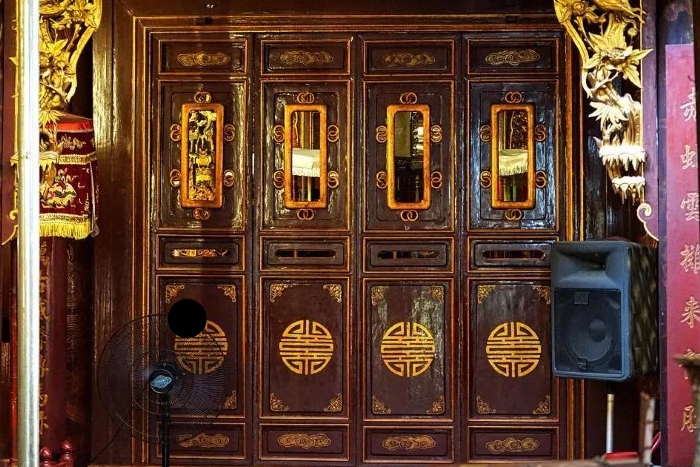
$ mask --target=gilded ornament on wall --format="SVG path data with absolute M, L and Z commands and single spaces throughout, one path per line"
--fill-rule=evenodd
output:
M 644 202 L 644 167 L 647 157 L 642 142 L 642 105 L 630 94 L 620 94 L 618 85 L 619 77 L 638 88 L 642 87 L 639 68 L 642 60 L 652 49 L 639 49 L 643 11 L 639 8 L 631 7 L 627 0 L 553 0 L 558 20 L 563 25 L 582 57 L 581 82 L 594 110 L 590 115 L 600 122 L 601 138 L 596 140 L 599 156 L 606 169 L 614 190 L 624 201 L 629 198 L 633 202 Z

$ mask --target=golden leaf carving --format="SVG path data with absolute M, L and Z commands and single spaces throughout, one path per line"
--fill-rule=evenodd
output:
M 331 445 L 331 439 L 326 435 L 322 433 L 315 434 L 299 433 L 287 433 L 278 437 L 278 444 L 284 447 L 299 447 L 305 449 L 309 449 L 325 447 Z
M 538 415 L 547 415 L 551 414 L 551 396 L 547 394 L 544 401 L 539 402 L 538 406 L 532 412 L 533 414 Z
M 379 302 L 385 300 L 385 295 L 387 288 L 386 286 L 375 286 L 371 288 L 371 302 L 373 306 L 377 306 Z
M 270 410 L 274 412 L 280 412 L 289 411 L 289 407 L 285 405 L 284 404 L 282 400 L 273 393 L 270 393 Z
M 232 302 L 236 302 L 237 298 L 237 294 L 236 287 L 233 285 L 218 285 L 218 289 L 222 290 L 225 296 L 231 299 Z
M 548 286 L 543 286 L 533 285 L 532 288 L 537 294 L 541 299 L 545 301 L 547 305 L 551 305 L 550 287 Z
M 430 435 L 421 435 L 419 436 L 394 436 L 385 438 L 382 442 L 382 446 L 386 449 L 392 451 L 399 449 L 408 451 L 430 449 L 436 446 L 435 440 Z
M 204 433 L 200 433 L 194 436 L 190 434 L 177 435 L 178 444 L 182 447 L 187 448 L 195 447 L 208 449 L 215 448 L 222 448 L 228 445 L 230 441 L 229 437 L 222 434 L 209 435 Z
M 477 288 L 477 301 L 480 305 L 496 288 L 496 285 L 479 285 Z
M 377 414 L 391 414 L 391 409 L 389 408 L 375 396 L 372 396 L 372 413 Z
M 180 291 L 184 290 L 185 286 L 181 284 L 167 284 L 165 290 L 165 304 L 170 303 L 173 298 L 175 298 Z
M 434 64 L 436 60 L 434 56 L 427 52 L 417 53 L 418 54 L 406 53 L 396 53 L 384 55 L 383 61 L 387 67 L 406 67 L 410 68 L 418 66 L 422 66 Z
M 333 56 L 329 53 L 325 51 L 310 52 L 299 50 L 292 50 L 290 51 L 286 51 L 280 54 L 280 61 L 287 65 L 302 65 L 307 66 L 321 64 L 328 64 L 333 62 Z
M 590 115 L 600 122 L 601 138 L 596 140 L 600 158 L 607 170 L 614 192 L 618 194 L 624 203 L 628 197 L 633 202 L 644 202 L 644 165 L 646 161 L 646 153 L 642 143 L 642 105 L 630 94 L 621 95 L 618 91 L 618 78 L 625 79 L 638 88 L 642 87 L 639 69 L 642 59 L 652 51 L 638 48 L 643 14 L 642 8 L 632 8 L 627 0 L 593 0 L 593 4 L 586 0 L 554 0 L 554 6 L 557 17 L 576 46 L 582 58 L 581 78 L 582 86 L 594 110 Z
M 232 390 L 230 395 L 226 398 L 222 407 L 223 409 L 230 410 L 235 410 L 237 407 L 237 394 L 235 390 Z
M 433 402 L 431 407 L 425 411 L 427 412 L 425 413 L 432 415 L 436 415 L 443 414 L 445 411 L 445 400 L 444 396 L 440 396 L 437 400 Z
M 495 439 L 486 443 L 485 447 L 493 454 L 500 454 L 508 452 L 511 453 L 515 453 L 530 452 L 536 450 L 541 443 L 533 438 L 516 439 L 512 437 L 509 437 L 503 440 Z
M 325 408 L 324 406 L 324 412 L 341 412 L 342 410 L 342 394 L 338 393 L 336 397 L 335 396 Z
M 290 285 L 288 284 L 275 283 L 270 286 L 270 302 L 273 303 L 282 295 L 283 291 L 290 287 Z
M 331 297 L 340 303 L 342 300 L 342 289 L 341 285 L 337 284 L 327 284 L 323 286 L 323 289 L 328 291 Z
M 482 414 L 495 414 L 496 410 L 491 408 L 489 404 L 479 395 L 477 395 L 476 398 L 477 409 L 477 413 Z

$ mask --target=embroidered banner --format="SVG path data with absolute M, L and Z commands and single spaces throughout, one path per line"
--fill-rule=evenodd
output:
M 698 184 L 698 167 L 696 126 L 697 122 L 695 84 L 693 77 L 693 44 L 666 45 L 666 108 L 667 126 L 665 143 L 667 152 L 666 217 L 667 232 L 666 253 L 667 268 L 664 287 L 666 291 L 665 339 L 665 348 L 661 348 L 661 357 L 666 367 L 665 387 L 660 391 L 666 402 L 666 415 L 661 431 L 666 435 L 665 448 L 668 466 L 685 466 L 692 465 L 697 426 L 697 415 L 694 410 L 690 384 L 684 370 L 673 360 L 673 356 L 700 352 L 700 218 Z

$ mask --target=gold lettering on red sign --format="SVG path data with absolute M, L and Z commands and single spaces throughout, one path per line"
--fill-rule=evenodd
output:
M 684 170 L 690 168 L 697 168 L 697 152 L 691 150 L 690 144 L 685 144 L 684 153 L 680 155 L 680 157 L 682 164 L 682 169 Z
M 680 321 L 683 323 L 687 323 L 691 329 L 693 328 L 696 321 L 700 322 L 700 306 L 694 296 L 690 296 L 690 298 L 686 302 L 682 316 L 684 318 Z
M 688 95 L 688 101 L 681 105 L 680 108 L 683 112 L 684 120 L 689 122 L 691 119 L 695 122 L 697 121 L 696 102 L 696 90 L 694 86 L 693 86 L 690 93 Z
M 700 221 L 699 196 L 697 192 L 689 192 L 681 201 L 680 205 L 681 209 L 685 211 L 685 220 L 689 221 L 692 220 L 696 221 Z
M 686 244 L 684 249 L 680 253 L 683 258 L 680 263 L 685 272 L 692 272 L 696 274 L 700 271 L 700 244 Z
M 681 432 L 682 431 L 686 430 L 692 433 L 697 429 L 697 417 L 695 413 L 695 408 L 691 405 L 688 406 L 684 407 L 683 411 Z

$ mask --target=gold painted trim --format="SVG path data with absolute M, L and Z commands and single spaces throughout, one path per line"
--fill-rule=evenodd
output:
M 185 286 L 181 284 L 168 284 L 165 288 L 165 304 L 170 303 L 172 299 L 176 297 L 180 291 L 184 290 Z
M 418 436 L 394 436 L 385 438 L 382 442 L 382 447 L 390 451 L 394 451 L 398 449 L 409 451 L 431 449 L 437 445 L 435 441 L 430 435 L 420 435 Z
M 533 49 L 513 50 L 515 49 L 507 49 L 491 53 L 484 58 L 485 62 L 493 66 L 499 66 L 505 64 L 513 66 L 518 66 L 523 63 L 529 63 L 538 61 L 540 59 L 540 55 Z
M 187 434 L 178 435 L 177 438 L 179 445 L 184 448 L 190 448 L 195 447 L 207 449 L 218 448 L 224 448 L 229 444 L 230 438 L 222 434 L 209 435 L 202 432 L 194 436 Z
M 395 150 L 395 114 L 401 112 L 417 112 L 422 114 L 423 118 L 423 135 L 430 135 L 430 108 L 428 105 L 411 103 L 412 104 L 392 104 L 387 107 L 387 135 L 386 158 L 387 186 L 387 204 L 390 210 L 425 210 L 429 209 L 431 204 L 430 175 L 430 165 L 431 159 L 430 148 L 430 144 L 423 144 L 422 169 L 423 175 L 422 200 L 419 202 L 396 202 Z M 418 98 L 408 97 L 404 99 L 407 102 L 412 102 Z
M 274 412 L 284 412 L 289 411 L 289 406 L 284 405 L 284 402 L 278 397 L 274 393 L 270 393 L 269 400 L 270 410 Z
M 342 394 L 338 393 L 337 396 L 332 399 L 326 407 L 323 408 L 324 412 L 330 412 L 334 413 L 341 412 L 343 404 Z
M 178 248 L 171 250 L 171 257 L 176 258 L 186 257 L 191 258 L 207 258 L 224 257 L 229 254 L 229 249 L 207 249 L 185 248 Z
M 495 290 L 497 286 L 495 285 L 479 285 L 477 288 L 477 300 L 478 304 L 480 304 Z
M 235 285 L 230 285 L 226 284 L 228 285 L 218 285 L 218 289 L 222 290 L 225 296 L 231 299 L 231 301 L 235 303 L 237 300 L 237 291 Z
M 551 305 L 551 299 L 550 290 L 551 290 L 549 286 L 533 285 L 532 288 L 537 294 L 541 299 L 545 301 L 547 305 Z
M 234 390 L 232 390 L 230 395 L 226 398 L 222 407 L 223 409 L 228 410 L 233 410 L 237 409 L 237 392 Z
M 392 410 L 388 407 L 381 401 L 377 397 L 373 395 L 372 398 L 372 414 L 380 414 L 382 415 L 391 414 Z
M 338 284 L 327 284 L 323 286 L 323 289 L 328 291 L 329 295 L 338 302 L 340 303 L 342 300 L 342 286 Z
M 231 56 L 222 52 L 209 53 L 202 51 L 198 52 L 177 54 L 177 59 L 183 66 L 188 67 L 198 66 L 201 67 L 227 65 L 231 60 Z
M 371 302 L 373 306 L 377 306 L 380 301 L 385 301 L 385 294 L 389 287 L 385 286 L 373 286 L 371 289 Z
M 279 58 L 282 63 L 291 66 L 296 65 L 311 66 L 316 65 L 329 64 L 333 62 L 333 57 L 328 51 L 318 51 L 312 52 L 301 50 L 289 50 L 280 54 Z
M 324 433 L 311 434 L 305 433 L 285 433 L 277 438 L 278 443 L 280 446 L 288 448 L 295 447 L 306 449 L 316 449 L 329 446 L 332 444 L 331 439 Z
M 500 439 L 495 439 L 486 443 L 485 446 L 488 451 L 494 454 L 531 452 L 535 451 L 540 445 L 539 441 L 530 437 L 522 439 L 518 439 L 511 437 L 502 440 Z
M 483 399 L 480 395 L 477 395 L 476 398 L 477 413 L 482 415 L 487 414 L 495 414 L 496 410 L 491 408 L 488 402 Z

